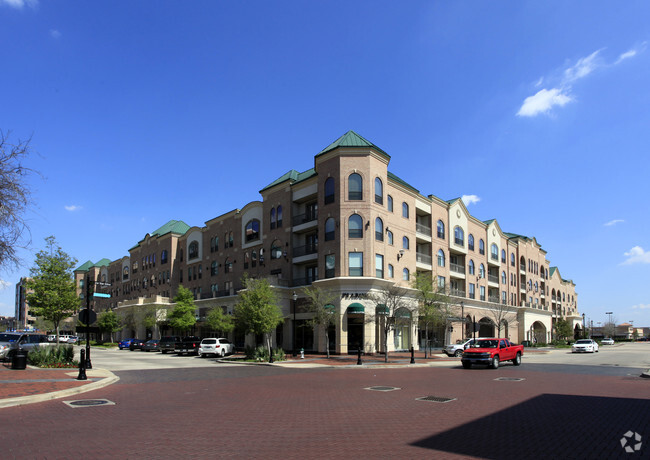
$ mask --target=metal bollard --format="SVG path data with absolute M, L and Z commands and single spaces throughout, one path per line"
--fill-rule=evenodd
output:
M 272 347 L 270 351 L 269 363 L 274 363 L 273 352 Z
M 361 354 L 361 349 L 362 348 L 358 347 L 358 356 L 357 365 L 362 365 Z
M 82 349 L 80 358 L 79 363 L 79 373 L 77 379 L 78 380 L 87 380 L 85 364 L 85 350 Z
M 414 348 L 415 347 L 411 346 L 411 357 L 410 364 L 414 364 L 415 363 L 414 352 Z

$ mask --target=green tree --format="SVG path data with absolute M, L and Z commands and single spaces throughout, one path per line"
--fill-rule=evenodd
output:
M 327 357 L 330 358 L 329 341 L 329 330 L 330 326 L 334 325 L 337 316 L 337 312 L 334 304 L 337 300 L 337 296 L 331 292 L 315 286 L 312 286 L 304 289 L 304 294 L 309 300 L 309 309 L 313 314 L 310 324 L 315 328 L 319 329 L 325 336 L 325 341 Z
M 213 307 L 215 308 L 210 309 L 206 317 L 205 323 L 213 330 L 222 333 L 231 332 L 234 328 L 234 324 L 232 316 L 228 315 L 223 312 L 222 308 L 218 307 Z
M 421 328 L 425 329 L 425 338 L 427 345 L 429 342 L 429 328 L 433 326 L 446 325 L 447 320 L 453 315 L 450 298 L 446 294 L 445 288 L 434 284 L 432 275 L 422 272 L 418 272 L 413 279 L 411 283 L 412 287 L 417 291 L 417 297 L 419 302 L 418 311 L 418 320 Z M 425 359 L 427 350 L 425 347 Z
M 376 293 L 369 297 L 375 303 L 376 309 L 377 321 L 383 334 L 383 342 L 385 354 L 385 362 L 388 362 L 388 338 L 390 331 L 396 329 L 398 326 L 408 324 L 412 316 L 409 302 L 407 301 L 408 295 L 408 290 L 395 284 L 391 284 L 381 289 Z M 408 310 L 410 317 L 404 314 L 405 310 Z
M 565 340 L 570 337 L 573 337 L 573 330 L 570 322 L 563 318 L 558 318 L 555 323 L 556 337 L 560 340 Z
M 180 285 L 176 295 L 173 299 L 176 305 L 168 314 L 168 321 L 170 326 L 185 333 L 196 324 L 196 310 L 194 302 L 194 297 L 191 291 Z
M 60 322 L 74 314 L 80 306 L 80 300 L 76 292 L 76 286 L 74 280 L 73 271 L 77 261 L 62 250 L 52 235 L 46 238 L 46 249 L 39 251 L 36 255 L 35 265 L 30 271 L 32 278 L 26 282 L 27 293 L 26 300 L 33 315 L 52 322 L 56 332 L 56 339 L 58 344 Z
M 97 326 L 102 333 L 110 333 L 111 339 L 111 344 L 113 341 L 113 334 L 118 331 L 122 329 L 119 319 L 116 313 L 110 310 L 103 312 L 99 314 L 96 322 Z
M 270 334 L 283 320 L 281 309 L 277 306 L 277 298 L 268 280 L 264 279 L 259 279 L 243 278 L 245 289 L 239 292 L 239 300 L 235 307 L 235 318 L 237 323 L 245 332 L 249 332 L 258 335 L 264 335 L 267 341 L 269 353 L 272 353 L 271 346 L 271 338 Z

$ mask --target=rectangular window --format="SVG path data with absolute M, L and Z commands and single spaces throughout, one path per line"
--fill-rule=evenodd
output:
M 469 298 L 474 299 L 475 299 L 475 284 L 471 283 L 469 283 Z
M 363 276 L 363 252 L 349 252 L 349 276 Z
M 444 288 L 445 286 L 445 277 L 441 276 L 438 276 L 438 288 Z
M 374 275 L 378 278 L 383 278 L 384 264 L 384 259 L 383 255 L 377 254 L 376 255 L 376 275 Z
M 484 286 L 480 286 L 480 299 L 481 301 L 485 301 L 485 288 Z

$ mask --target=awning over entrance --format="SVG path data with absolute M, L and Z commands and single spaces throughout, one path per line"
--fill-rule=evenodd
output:
M 400 308 L 396 311 L 395 316 L 395 317 L 400 318 L 404 318 L 406 319 L 411 318 L 411 311 L 405 308 Z
M 387 306 L 384 304 L 378 304 L 376 308 L 376 314 L 379 315 L 387 315 L 389 314 L 389 310 Z
M 358 303 L 351 303 L 347 308 L 347 313 L 350 314 L 362 314 L 365 312 L 365 308 L 362 304 Z

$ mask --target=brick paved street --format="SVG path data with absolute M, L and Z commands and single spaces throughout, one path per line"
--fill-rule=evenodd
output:
M 111 406 L 72 408 L 58 400 L 1 410 L 6 425 L 2 458 L 390 458 L 648 458 L 650 451 L 650 381 L 632 376 L 611 376 L 540 372 L 506 364 L 498 370 L 451 367 L 290 369 L 264 366 L 244 366 L 115 372 L 121 377 L 119 383 L 69 399 L 107 398 L 116 404 Z M 643 445 L 640 452 L 626 454 L 619 441 L 630 430 L 643 436 Z M 426 396 L 457 398 L 446 403 L 416 400 Z M 373 391 L 365 388 L 376 386 L 397 387 L 395 391 Z M 496 377 L 521 377 L 524 381 L 496 381 Z

